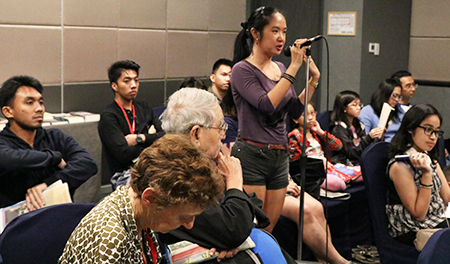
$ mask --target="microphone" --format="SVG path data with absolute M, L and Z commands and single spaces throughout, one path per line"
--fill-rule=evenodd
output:
M 317 36 L 307 39 L 307 41 L 301 44 L 300 47 L 301 48 L 305 46 L 309 46 L 310 45 L 314 42 L 323 38 L 323 36 L 321 35 L 317 35 Z M 291 55 L 291 46 L 289 46 L 285 48 L 283 52 L 285 56 L 290 57 Z

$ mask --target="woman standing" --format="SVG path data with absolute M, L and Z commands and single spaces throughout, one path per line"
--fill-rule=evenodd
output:
M 378 126 L 382 109 L 384 103 L 388 103 L 390 107 L 394 109 L 390 114 L 386 126 L 387 129 L 384 135 L 384 139 L 386 142 L 390 142 L 392 138 L 398 130 L 400 126 L 401 122 L 399 116 L 398 103 L 402 98 L 402 89 L 401 82 L 397 80 L 393 79 L 387 79 L 382 82 L 372 95 L 370 105 L 365 106 L 361 111 L 359 119 L 365 126 L 365 132 L 368 133 L 374 128 Z
M 243 28 L 236 39 L 234 50 L 234 61 L 235 65 L 232 70 L 231 86 L 239 117 L 239 139 L 233 147 L 232 155 L 240 158 L 243 170 L 244 187 L 247 192 L 255 192 L 263 202 L 263 210 L 269 216 L 271 223 L 265 230 L 271 232 L 277 221 L 282 208 L 288 182 L 288 157 L 285 119 L 288 112 L 294 117 L 300 117 L 304 108 L 305 90 L 298 97 L 292 84 L 299 69 L 306 57 L 305 53 L 306 47 L 300 47 L 307 39 L 297 39 L 291 49 L 291 62 L 287 70 L 282 63 L 272 61 L 272 57 L 280 54 L 285 44 L 286 21 L 283 15 L 277 10 L 271 7 L 260 7 L 253 12 L 247 21 L 241 24 Z M 309 81 L 309 97 L 311 97 L 318 84 L 320 73 L 313 61 L 311 61 L 310 73 L 312 77 Z
M 444 215 L 446 205 L 450 202 L 450 188 L 437 160 L 436 142 L 443 133 L 440 129 L 442 120 L 441 116 L 433 106 L 426 104 L 417 104 L 410 108 L 404 117 L 399 130 L 392 140 L 389 153 L 391 160 L 388 165 L 387 187 L 388 191 L 388 203 L 386 210 L 389 222 L 388 226 L 390 235 L 401 242 L 412 246 L 418 230 L 428 228 L 449 227 Z M 405 161 L 396 160 L 395 155 L 405 154 L 409 155 L 409 160 Z

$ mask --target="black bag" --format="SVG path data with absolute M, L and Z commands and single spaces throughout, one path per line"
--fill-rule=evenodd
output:
M 324 164 L 322 160 L 311 158 L 307 158 L 305 173 L 306 173 L 305 181 L 305 185 L 304 187 L 306 192 L 316 199 L 320 199 L 320 186 L 324 181 L 326 177 L 325 169 L 324 168 Z M 290 162 L 289 172 L 294 182 L 300 185 L 301 175 L 301 163 L 300 159 Z

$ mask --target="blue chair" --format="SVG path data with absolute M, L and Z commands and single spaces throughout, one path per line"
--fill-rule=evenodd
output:
M 316 119 L 320 125 L 322 129 L 327 131 L 330 132 L 332 131 L 328 131 L 329 129 L 330 120 L 332 111 L 325 111 L 317 114 L 317 118 Z
M 446 228 L 441 230 L 440 230 L 433 234 L 428 241 L 420 254 L 418 259 L 417 264 L 446 264 L 450 263 L 450 250 L 447 248 L 450 244 L 450 228 Z
M 316 119 L 320 126 L 323 130 L 331 133 L 330 129 L 329 131 L 330 126 L 330 122 L 331 116 L 332 111 L 325 111 L 318 113 Z M 327 146 L 325 144 L 324 149 L 325 152 L 329 158 L 333 157 L 334 153 L 333 151 L 329 150 Z
M 439 164 L 442 169 L 446 166 L 445 148 L 445 141 L 441 136 L 439 139 L 438 137 L 437 144 L 438 148 L 437 148 L 439 156 Z
M 371 218 L 375 241 L 380 257 L 381 263 L 386 264 L 411 264 L 416 263 L 419 253 L 414 247 L 406 245 L 397 241 L 391 237 L 388 231 L 388 221 L 385 210 L 385 206 L 387 203 L 387 191 L 385 183 L 386 177 L 386 170 L 389 159 L 388 154 L 389 143 L 385 142 L 378 142 L 369 146 L 361 155 L 360 162 L 363 177 L 367 193 Z
M 165 111 L 166 107 L 167 106 L 157 106 L 159 107 L 154 107 L 153 109 L 153 113 L 154 119 L 159 119 L 160 115 Z
M 45 207 L 19 216 L 11 221 L 6 227 L 0 236 L 0 253 L 4 264 L 14 263 L 29 264 L 57 263 L 59 258 L 62 253 L 66 243 L 75 228 L 81 220 L 96 204 L 78 203 L 63 204 Z

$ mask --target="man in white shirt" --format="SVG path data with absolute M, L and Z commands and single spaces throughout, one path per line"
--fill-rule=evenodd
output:
M 391 77 L 392 78 L 400 80 L 402 84 L 402 97 L 399 101 L 398 106 L 399 104 L 399 116 L 400 120 L 402 119 L 405 113 L 409 110 L 412 105 L 408 101 L 413 98 L 415 94 L 415 91 L 418 86 L 415 82 L 411 75 L 411 73 L 405 70 L 400 70 L 393 74 Z

